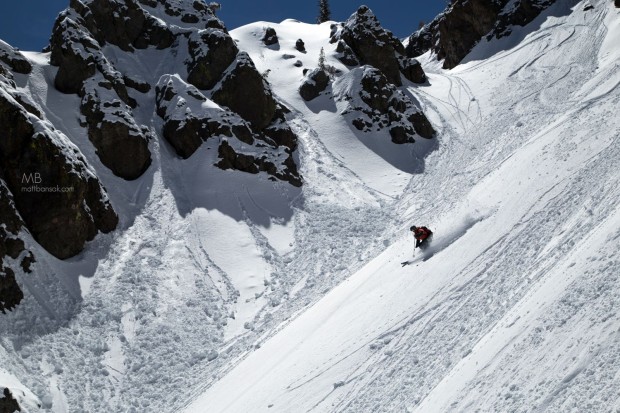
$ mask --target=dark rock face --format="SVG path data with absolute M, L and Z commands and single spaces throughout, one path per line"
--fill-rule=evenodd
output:
M 410 143 L 414 142 L 417 135 L 426 138 L 432 138 L 435 132 L 427 119 L 422 112 L 418 110 L 412 101 L 392 84 L 388 80 L 378 69 L 370 66 L 364 66 L 355 70 L 355 76 L 359 76 L 361 88 L 356 96 L 348 95 L 343 99 L 350 102 L 345 114 L 352 113 L 358 115 L 351 123 L 359 130 L 368 132 L 375 128 L 379 129 L 388 128 L 392 141 L 397 144 Z
M 381 70 L 390 82 L 398 86 L 402 84 L 400 77 L 400 68 L 398 60 L 398 55 L 404 54 L 404 48 L 398 39 L 395 38 L 392 33 L 382 28 L 376 17 L 369 8 L 365 6 L 361 6 L 342 26 L 332 37 L 331 42 L 336 42 L 342 40 L 354 52 L 361 64 L 369 64 Z
M 82 19 L 81 23 L 101 46 L 106 43 L 113 44 L 126 51 L 131 51 L 135 48 L 143 49 L 149 46 L 154 46 L 160 49 L 168 47 L 173 43 L 174 37 L 171 31 L 157 19 L 145 12 L 136 0 L 126 0 L 122 2 L 111 0 L 89 0 L 83 1 L 71 0 L 70 5 L 79 15 Z
M 344 64 L 348 66 L 358 66 L 360 63 L 352 49 L 342 40 L 339 40 L 337 44 L 336 51 L 338 54 L 338 59 Z
M 135 179 L 142 175 L 151 163 L 151 158 L 147 138 L 135 122 L 131 108 L 136 106 L 136 101 L 129 96 L 125 82 L 129 77 L 118 72 L 105 56 L 96 38 L 100 37 L 99 42 L 109 42 L 128 49 L 131 45 L 123 41 L 129 36 L 135 41 L 140 34 L 134 34 L 130 28 L 115 28 L 117 34 L 105 34 L 98 29 L 98 24 L 111 24 L 104 12 L 115 5 L 107 1 L 89 3 L 92 9 L 77 1 L 72 2 L 73 7 L 60 14 L 55 24 L 51 41 L 51 63 L 60 67 L 54 80 L 56 88 L 63 93 L 76 93 L 82 97 L 80 110 L 84 118 L 82 125 L 88 127 L 88 137 L 95 147 L 102 163 L 112 170 L 115 175 L 130 180 Z M 135 3 L 130 1 L 121 7 L 133 7 L 131 13 L 142 16 L 143 10 Z M 144 84 L 129 80 L 130 85 L 143 90 L 148 90 Z M 138 18 L 138 24 L 147 18 Z
M 300 52 L 305 53 L 306 53 L 305 45 L 302 39 L 298 39 L 296 42 L 295 48 Z
M 615 7 L 620 8 L 620 0 L 615 0 L 614 5 L 615 3 Z
M 305 101 L 309 101 L 317 97 L 320 93 L 326 89 L 329 83 L 329 77 L 327 73 L 319 68 L 315 68 L 315 69 L 307 73 L 305 79 L 299 89 L 299 93 Z
M 235 62 L 228 70 L 220 83 L 220 87 L 213 92 L 213 100 L 219 104 L 227 107 L 238 114 L 250 123 L 255 131 L 259 131 L 267 127 L 275 115 L 276 103 L 270 89 L 250 58 L 245 52 L 240 52 Z
M 424 138 L 429 139 L 433 137 L 435 133 L 435 131 L 431 124 L 428 120 L 424 113 L 420 112 L 416 112 L 409 115 L 407 119 L 413 126 L 417 134 Z
M 94 238 L 98 231 L 107 232 L 111 231 L 116 227 L 118 219 L 110 204 L 100 183 L 86 165 L 85 161 L 75 146 L 69 143 L 67 138 L 57 131 L 49 129 L 41 120 L 30 113 L 15 99 L 0 94 L 0 122 L 3 126 L 0 136 L 0 174 L 13 197 L 15 205 L 26 226 L 37 242 L 52 254 L 59 258 L 68 258 L 82 251 L 85 242 Z
M 283 146 L 289 149 L 289 154 L 297 148 L 297 144 L 298 138 L 286 122 L 285 113 L 291 112 L 281 104 L 277 104 L 276 109 L 276 113 L 274 118 L 269 126 L 262 131 L 269 138 L 278 146 Z
M 15 274 L 11 268 L 3 267 L 0 270 L 0 311 L 5 315 L 7 310 L 13 310 L 20 303 L 24 296 L 20 288 L 15 279 Z
M 235 59 L 239 51 L 233 40 L 228 34 L 221 30 L 215 29 L 206 29 L 190 37 L 188 45 L 190 54 L 192 59 L 188 66 L 188 82 L 201 89 L 211 89 L 221 78 L 223 73 Z
M 3 396 L 0 400 L 0 413 L 12 413 L 16 412 L 21 411 L 21 409 L 17 401 L 13 397 L 9 389 L 5 387 L 3 391 Z
M 254 135 L 248 123 L 235 114 L 218 107 L 211 101 L 211 107 L 202 106 L 208 100 L 199 90 L 188 84 L 175 75 L 166 75 L 161 78 L 156 88 L 157 113 L 164 121 L 164 137 L 174 148 L 178 155 L 184 158 L 190 157 L 204 141 L 213 136 L 223 135 L 229 137 L 235 136 L 240 140 L 250 145 L 254 143 Z
M 28 61 L 21 53 L 8 44 L 0 40 L 0 61 L 6 63 L 12 71 L 19 73 L 26 74 L 30 73 L 32 69 L 32 65 Z
M 420 84 L 426 82 L 426 76 L 419 61 L 413 58 L 409 58 L 403 57 L 400 61 L 401 70 L 404 76 L 409 80 L 414 83 Z
M 525 26 L 556 0 L 519 0 L 515 3 L 505 0 L 453 0 L 446 10 L 430 23 L 410 36 L 406 52 L 407 56 L 412 57 L 418 56 L 429 50 L 433 50 L 439 60 L 444 59 L 444 68 L 452 68 L 459 64 L 462 60 L 481 39 L 486 36 L 488 40 L 492 37 L 499 38 L 510 34 L 510 26 L 514 25 Z
M 274 162 L 266 156 L 256 156 L 252 154 L 244 154 L 241 150 L 236 150 L 230 145 L 228 141 L 223 140 L 219 147 L 218 152 L 220 159 L 217 166 L 224 170 L 229 169 L 234 169 L 254 174 L 256 174 L 262 171 L 267 173 L 278 179 L 289 182 L 292 185 L 298 187 L 302 186 L 302 182 L 299 176 L 294 162 L 289 155 L 284 162 L 285 169 L 280 171 Z
M 25 249 L 24 243 L 19 237 L 19 233 L 24 225 L 15 208 L 11 194 L 5 184 L 0 180 L 0 271 L 0 310 L 3 314 L 7 310 L 11 310 L 17 306 L 23 298 L 23 294 L 15 279 L 15 274 L 13 270 L 3 262 L 5 258 L 17 259 Z M 26 265 L 26 269 L 30 271 L 29 265 Z
M 138 91 L 142 93 L 148 93 L 151 89 L 151 88 L 150 84 L 144 81 L 137 80 L 125 75 L 124 74 L 123 79 L 123 80 L 126 86 Z
M 487 40 L 492 37 L 499 38 L 507 36 L 511 34 L 510 26 L 525 26 L 533 20 L 543 11 L 553 4 L 557 0 L 520 0 L 513 8 L 506 5 L 500 14 L 497 22 L 494 27 L 492 32 L 487 35 Z
M 432 49 L 437 53 L 440 47 L 434 48 L 437 38 L 440 15 L 434 20 L 421 28 L 410 36 L 405 50 L 408 57 L 417 57 Z
M 135 104 L 128 96 L 122 75 L 115 69 L 102 52 L 101 47 L 107 42 L 129 51 L 134 50 L 131 41 L 140 43 L 141 39 L 152 39 L 148 31 L 134 34 L 146 20 L 166 30 L 158 20 L 149 15 L 134 1 L 127 1 L 121 4 L 111 0 L 95 1 L 81 1 L 73 0 L 70 8 L 60 13 L 54 25 L 50 46 L 51 53 L 50 60 L 51 64 L 59 67 L 55 80 L 56 89 L 64 93 L 80 93 L 84 82 L 98 71 L 110 82 L 121 99 L 134 108 Z M 124 19 L 123 15 L 113 11 L 116 6 L 137 19 L 130 24 Z M 170 45 L 174 39 L 171 32 L 168 40 L 162 46 Z M 144 40 L 143 48 L 154 44 Z M 104 30 L 100 28 L 113 28 Z
M 56 21 L 53 31 L 50 45 L 51 51 L 50 61 L 52 65 L 60 66 L 55 78 L 55 85 L 56 89 L 64 93 L 76 93 L 80 92 L 84 81 L 93 76 L 96 72 L 96 64 L 93 54 L 83 54 L 82 49 L 88 53 L 90 50 L 99 51 L 99 46 L 90 38 L 83 35 L 78 25 L 68 17 L 61 20 L 62 13 Z
M 501 6 L 494 1 L 482 0 L 465 2 L 458 2 L 453 4 L 453 11 L 450 15 L 450 17 L 440 21 L 438 26 L 440 39 L 444 39 L 442 42 L 442 58 L 444 58 L 444 67 L 449 68 L 456 66 L 471 49 L 493 26 L 497 20 L 497 15 L 501 10 Z
M 117 98 L 112 89 L 111 84 L 103 79 L 98 81 L 94 78 L 88 81 L 86 87 L 82 89 L 83 96 L 80 109 L 85 118 L 85 124 L 88 128 L 88 137 L 97 150 L 97 154 L 104 165 L 112 170 L 114 174 L 127 180 L 136 179 L 142 175 L 151 164 L 151 156 L 148 146 L 148 139 L 135 122 L 131 114 L 131 109 Z
M 267 46 L 278 44 L 278 39 L 277 34 L 274 28 L 270 27 L 267 27 L 261 40 Z

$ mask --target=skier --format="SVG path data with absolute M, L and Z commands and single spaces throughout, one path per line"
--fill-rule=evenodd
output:
M 416 243 L 414 249 L 419 247 L 421 249 L 425 249 L 429 244 L 432 239 L 433 233 L 430 229 L 424 226 L 418 227 L 413 225 L 410 229 L 413 235 L 416 240 Z

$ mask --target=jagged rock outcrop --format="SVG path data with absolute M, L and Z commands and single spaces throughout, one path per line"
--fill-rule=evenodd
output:
M 392 142 L 399 144 L 414 142 L 416 137 L 432 138 L 435 132 L 427 118 L 408 96 L 397 88 L 403 85 L 402 76 L 414 83 L 421 84 L 426 82 L 426 76 L 419 61 L 405 55 L 405 47 L 390 31 L 382 28 L 376 17 L 368 7 L 362 5 L 346 22 L 331 25 L 330 43 L 336 43 L 335 57 L 353 69 L 342 77 L 336 76 L 332 86 L 335 100 L 347 103 L 347 108 L 341 113 L 346 116 L 355 128 L 363 132 L 387 130 L 391 137 Z M 314 71 L 306 76 L 300 88 L 300 94 L 306 101 L 315 98 L 327 85 L 327 76 L 319 78 L 320 73 Z
M 364 66 L 352 70 L 350 74 L 355 80 L 347 83 L 359 85 L 359 88 L 352 88 L 338 92 L 337 99 L 349 102 L 347 109 L 343 115 L 353 118 L 352 123 L 358 130 L 368 132 L 374 129 L 379 130 L 387 128 L 394 144 L 413 143 L 418 135 L 424 138 L 433 138 L 434 131 L 430 123 L 424 115 L 407 96 L 392 84 L 382 72 L 371 66 Z
M 284 108 L 277 103 L 274 118 L 269 126 L 261 132 L 254 132 L 250 124 L 235 113 L 217 104 L 202 94 L 200 90 L 186 83 L 177 75 L 163 75 L 156 88 L 157 113 L 164 121 L 163 133 L 165 138 L 173 147 L 179 156 L 187 158 L 194 154 L 205 140 L 215 137 L 219 139 L 218 155 L 220 159 L 215 165 L 223 169 L 234 169 L 255 174 L 262 171 L 278 179 L 287 181 L 296 186 L 301 186 L 301 180 L 292 157 L 292 151 L 296 148 L 297 138 L 286 122 Z
M 273 154 L 266 152 L 257 155 L 255 152 L 247 153 L 240 146 L 236 148 L 232 146 L 230 141 L 223 140 L 218 149 L 218 155 L 220 160 L 216 165 L 224 170 L 229 169 L 234 169 L 254 174 L 261 172 L 265 172 L 275 178 L 288 182 L 294 186 L 300 187 L 302 183 L 301 179 L 298 174 L 296 166 L 290 154 L 283 150 L 277 155 L 274 162 Z M 280 163 L 283 167 L 277 167 Z
M 252 60 L 246 52 L 240 52 L 237 56 L 235 61 L 224 75 L 218 86 L 213 92 L 212 97 L 215 102 L 232 110 L 250 123 L 255 131 L 260 131 L 267 127 L 274 117 L 276 109 L 276 102 L 268 85 L 256 68 Z
M 0 400 L 0 413 L 12 413 L 16 412 L 21 411 L 21 409 L 16 399 L 14 399 L 9 389 L 4 387 L 3 392 L 3 396 Z
M 71 9 L 76 11 L 81 19 L 78 23 L 84 26 L 98 44 L 102 46 L 107 43 L 115 45 L 125 51 L 131 51 L 135 48 L 142 49 L 151 46 L 161 49 L 169 47 L 174 40 L 174 35 L 161 21 L 144 10 L 140 3 L 144 5 L 154 7 L 159 2 L 153 1 L 126 0 L 122 1 L 106 0 L 71 0 L 70 5 Z M 172 3 L 163 3 L 168 6 L 164 9 L 169 16 L 180 16 L 181 10 L 174 7 Z M 211 15 L 205 10 L 195 9 L 195 15 L 210 19 Z
M 537 17 L 543 11 L 553 4 L 557 0 L 521 0 L 513 4 L 507 3 L 499 14 L 498 19 L 491 33 L 486 36 L 489 40 L 491 37 L 500 38 L 510 35 L 512 32 L 511 26 L 525 26 Z
M 254 135 L 248 123 L 232 112 L 222 108 L 214 102 L 208 99 L 196 88 L 186 83 L 177 75 L 163 75 L 156 88 L 157 113 L 164 121 L 163 133 L 165 138 L 175 149 L 178 155 L 184 158 L 190 157 L 204 141 L 213 136 L 223 135 L 229 137 L 235 136 L 242 141 L 248 144 L 254 144 Z
M 82 90 L 81 112 L 84 117 L 82 124 L 88 127 L 88 137 L 95 147 L 101 162 L 118 176 L 128 180 L 136 179 L 142 175 L 151 164 L 151 156 L 148 146 L 148 136 L 136 123 L 131 113 L 131 108 L 117 97 L 110 83 L 98 75 L 88 80 Z
M 36 241 L 57 258 L 69 258 L 82 250 L 86 241 L 92 240 L 99 231 L 108 232 L 116 228 L 118 220 L 99 181 L 91 171 L 77 148 L 61 133 L 51 127 L 50 123 L 30 111 L 13 97 L 14 91 L 11 83 L 0 77 L 0 124 L 4 125 L 0 133 L 0 175 L 13 199 L 14 204 L 26 227 Z M 36 106 L 30 101 L 30 106 Z
M 342 62 L 349 66 L 355 66 L 361 63 L 373 66 L 381 71 L 387 78 L 389 82 L 397 86 L 402 86 L 401 73 L 412 82 L 420 83 L 424 81 L 417 72 L 421 67 L 413 71 L 411 67 L 413 63 L 404 58 L 405 49 L 401 42 L 388 30 L 383 28 L 374 14 L 367 6 L 361 6 L 346 22 L 332 27 L 332 33 L 330 42 L 334 43 L 338 42 L 336 50 Z
M 32 66 L 24 56 L 18 51 L 14 48 L 8 44 L 1 40 L 0 41 L 0 60 L 9 66 L 12 71 L 23 74 L 27 74 L 31 72 Z
M 151 156 L 148 146 L 148 137 L 135 122 L 131 109 L 137 105 L 136 101 L 129 96 L 125 82 L 128 76 L 121 74 L 110 62 L 102 51 L 100 43 L 109 42 L 123 48 L 131 48 L 139 35 L 126 28 L 116 28 L 116 34 L 105 34 L 97 29 L 97 24 L 107 24 L 109 17 L 102 14 L 114 5 L 107 1 L 97 2 L 89 2 L 90 8 L 84 2 L 72 1 L 72 7 L 59 15 L 54 27 L 50 47 L 51 53 L 50 62 L 60 67 L 54 80 L 56 88 L 64 93 L 76 93 L 82 97 L 80 110 L 83 116 L 82 125 L 88 127 L 88 137 L 95 147 L 101 162 L 118 176 L 129 180 L 136 179 L 144 173 L 151 163 Z M 129 1 L 119 7 L 132 7 L 131 15 L 144 12 L 135 2 Z M 127 38 L 133 41 L 127 43 Z
M 462 60 L 483 37 L 490 39 L 494 37 L 499 38 L 510 34 L 512 25 L 525 26 L 556 0 L 519 0 L 515 1 L 505 0 L 454 0 L 449 5 L 447 9 L 431 22 L 410 36 L 406 50 L 407 57 L 416 57 L 431 49 L 439 60 L 444 60 L 444 68 L 452 68 L 459 64 Z
M 16 261 L 25 250 L 25 246 L 23 240 L 18 236 L 24 224 L 16 209 L 11 195 L 8 189 L 2 180 L 0 180 L 0 279 L 0 312 L 5 313 L 6 310 L 11 310 L 20 303 L 23 298 L 23 294 L 19 286 L 16 281 L 13 269 L 9 267 L 5 261 L 8 258 Z M 30 271 L 30 265 L 29 261 L 24 261 L 24 270 Z M 33 256 L 30 252 L 29 256 Z
M 276 105 L 276 110 L 275 115 L 270 125 L 262 131 L 270 139 L 278 146 L 283 146 L 289 149 L 289 154 L 297 148 L 298 140 L 297 136 L 291 129 L 286 120 L 286 113 L 290 113 L 290 110 L 278 102 Z
M 278 39 L 277 34 L 274 28 L 270 27 L 267 27 L 264 32 L 264 34 L 261 40 L 266 46 L 269 46 L 274 45 L 279 43 Z
M 188 65 L 188 82 L 201 89 L 211 89 L 221 78 L 223 73 L 234 61 L 239 51 L 233 40 L 228 33 L 218 29 L 207 29 L 191 34 L 188 44 L 191 60 Z
M 358 59 L 352 49 L 343 40 L 339 40 L 336 47 L 337 57 L 342 63 L 348 66 L 358 66 L 360 63 Z
M 309 71 L 306 74 L 303 82 L 299 89 L 300 94 L 305 101 L 309 101 L 319 96 L 320 93 L 326 89 L 329 83 L 329 75 L 323 70 L 319 68 L 314 69 Z
M 54 25 L 52 36 L 50 40 L 50 63 L 59 67 L 55 80 L 55 88 L 64 93 L 77 93 L 82 97 L 84 82 L 99 71 L 107 81 L 111 83 L 118 96 L 126 103 L 135 108 L 136 102 L 128 95 L 122 74 L 116 70 L 106 57 L 101 48 L 101 44 L 93 37 L 93 33 L 89 31 L 86 20 L 74 9 L 70 8 L 60 13 Z M 89 21 L 92 20 L 93 13 L 83 4 L 76 0 L 71 3 L 87 16 Z M 96 26 L 96 22 L 90 24 Z
M 148 93 L 151 89 L 151 85 L 145 81 L 133 78 L 127 75 L 123 75 L 123 80 L 126 86 L 138 91 L 142 93 Z
M 426 75 L 419 61 L 415 58 L 411 58 L 401 57 L 401 70 L 404 76 L 408 79 L 415 83 L 420 84 L 426 82 Z

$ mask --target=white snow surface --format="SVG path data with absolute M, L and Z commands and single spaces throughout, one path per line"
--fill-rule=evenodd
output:
M 348 72 L 334 57 L 335 45 L 329 43 L 329 23 L 313 25 L 290 20 L 277 23 L 258 22 L 230 32 L 268 79 L 275 95 L 293 111 L 288 118 L 301 141 L 297 155 L 305 185 L 300 189 L 259 176 L 214 168 L 216 143 L 205 142 L 191 158 L 181 161 L 160 135 L 161 122 L 154 113 L 154 90 L 145 95 L 134 93 L 136 121 L 151 128 L 153 164 L 141 179 L 127 183 L 102 166 L 77 118 L 78 96 L 58 94 L 52 86 L 55 72 L 45 54 L 25 53 L 34 66 L 32 76 L 15 75 L 15 82 L 93 165 L 120 217 L 119 230 L 96 238 L 80 256 L 61 262 L 35 246 L 36 272 L 18 278 L 26 297 L 20 307 L 0 318 L 0 386 L 8 386 L 26 411 L 73 412 L 550 412 L 598 412 L 620 410 L 620 176 L 619 60 L 620 12 L 607 0 L 589 1 L 595 8 L 586 12 L 578 1 L 561 1 L 507 39 L 479 44 L 464 63 L 451 71 L 441 70 L 430 55 L 421 56 L 430 84 L 407 87 L 438 131 L 437 144 L 421 140 L 412 145 L 393 145 L 386 133 L 362 134 L 350 126 L 327 94 L 305 103 L 297 91 L 304 75 L 294 62 L 313 69 L 323 46 L 329 64 Z M 178 66 L 183 56 L 171 58 L 151 48 L 135 54 L 135 59 L 119 54 L 117 63 L 137 78 L 158 81 L 148 67 Z M 412 256 L 413 241 L 407 230 L 413 224 L 429 226 L 435 233 L 430 249 Z M 265 26 L 275 27 L 280 45 L 267 47 L 260 41 Z M 306 54 L 293 48 L 298 37 L 305 41 Z

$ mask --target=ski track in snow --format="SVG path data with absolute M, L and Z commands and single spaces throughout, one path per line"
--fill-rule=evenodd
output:
M 609 2 L 591 1 L 595 10 L 583 11 L 582 3 L 562 0 L 530 26 L 539 28 L 511 46 L 510 39 L 477 45 L 468 62 L 447 72 L 423 56 L 431 85 L 409 87 L 439 131 L 439 148 L 423 156 L 418 142 L 411 148 L 412 162 L 423 162 L 423 173 L 412 175 L 387 154 L 376 153 L 344 123 L 336 108 L 304 103 L 297 93 L 302 69 L 287 67 L 281 55 L 290 52 L 312 68 L 323 46 L 330 64 L 340 65 L 331 54 L 328 23 L 319 26 L 285 21 L 275 26 L 280 40 L 280 50 L 265 49 L 259 41 L 265 21 L 231 31 L 243 51 L 247 49 L 261 72 L 272 69 L 269 79 L 277 96 L 291 108 L 290 121 L 300 139 L 299 157 L 305 184 L 301 194 L 259 177 L 204 168 L 213 161 L 207 142 L 189 161 L 178 160 L 161 137 L 152 141 L 153 164 L 144 176 L 133 182 L 120 181 L 102 165 L 74 115 L 78 97 L 56 93 L 50 85 L 55 71 L 40 54 L 27 54 L 38 63 L 29 84 L 18 74 L 16 81 L 79 148 L 95 168 L 121 218 L 122 228 L 111 235 L 97 237 L 80 256 L 62 263 L 40 249 L 34 250 L 41 269 L 18 280 L 27 297 L 17 310 L 0 319 L 0 383 L 17 390 L 25 411 L 344 412 L 594 412 L 619 410 L 620 306 L 620 176 L 619 69 L 616 39 L 620 39 L 618 13 Z M 162 60 L 157 51 L 149 50 L 120 65 L 151 81 L 151 70 L 183 73 L 182 56 Z M 415 223 L 429 226 L 436 233 L 430 249 L 401 269 L 400 262 L 411 257 L 413 242 L 406 228 Z M 153 114 L 153 91 L 139 99 L 138 119 L 156 135 L 162 124 Z M 306 55 L 292 49 L 299 36 L 306 42 Z M 213 234 L 233 234 L 222 243 L 209 236 Z M 223 180 L 239 190 L 223 190 Z M 116 57 L 114 46 L 105 52 Z

